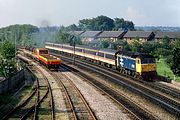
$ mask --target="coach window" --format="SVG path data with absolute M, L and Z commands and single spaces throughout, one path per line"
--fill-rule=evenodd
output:
M 103 57 L 104 57 L 104 53 L 99 52 L 98 55 L 98 56 Z
M 114 55 L 108 54 L 106 54 L 106 58 L 113 59 L 114 59 Z

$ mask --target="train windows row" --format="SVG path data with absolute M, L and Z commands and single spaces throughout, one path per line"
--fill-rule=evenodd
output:
M 86 53 L 89 54 L 98 56 L 110 59 L 115 59 L 114 55 L 115 53 L 116 52 L 108 53 L 107 52 L 107 51 L 98 50 L 91 48 L 87 48 L 79 46 L 76 48 L 75 47 L 75 51 L 80 52 Z M 74 47 L 72 46 L 67 45 L 63 44 L 65 45 L 57 44 L 50 44 L 46 43 L 46 45 L 53 45 L 55 47 L 60 47 L 63 48 L 61 47 L 65 48 L 63 49 L 74 50 Z

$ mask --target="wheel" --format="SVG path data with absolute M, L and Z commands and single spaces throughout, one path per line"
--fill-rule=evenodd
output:
M 129 69 L 128 74 L 129 75 L 131 75 L 131 71 Z
M 122 72 L 120 73 L 125 74 L 125 70 L 122 69 Z
M 128 74 L 128 70 L 125 70 L 125 74 Z

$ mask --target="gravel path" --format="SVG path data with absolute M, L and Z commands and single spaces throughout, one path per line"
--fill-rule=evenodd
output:
M 131 119 L 124 113 L 114 104 L 107 98 L 103 95 L 100 92 L 96 91 L 94 87 L 90 85 L 85 82 L 79 77 L 70 72 L 64 72 L 62 73 L 68 77 L 68 78 L 72 80 L 72 81 L 77 87 L 81 92 L 82 94 L 88 102 L 91 108 L 95 113 L 98 119 L 103 120 L 126 120 Z

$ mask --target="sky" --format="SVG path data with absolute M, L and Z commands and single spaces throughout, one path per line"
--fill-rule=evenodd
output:
M 78 24 L 78 21 L 82 19 L 96 17 L 100 15 L 104 15 L 113 18 L 123 18 L 126 20 L 133 21 L 136 26 L 165 26 L 180 27 L 180 0 L 0 0 L 0 27 L 3 27 L 14 24 L 32 24 L 38 26 L 50 25 L 51 26 L 58 25 L 56 26 L 64 25 L 66 26 L 72 24 Z

